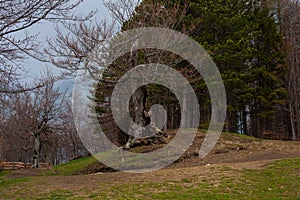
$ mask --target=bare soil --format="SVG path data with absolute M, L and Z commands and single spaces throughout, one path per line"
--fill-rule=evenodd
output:
M 201 145 L 206 133 L 202 131 L 199 131 L 193 143 L 184 155 L 171 165 L 164 169 L 153 173 L 156 174 L 168 174 L 167 176 L 173 177 L 173 174 L 181 174 L 176 171 L 184 171 L 185 172 L 201 168 L 201 172 L 203 167 L 218 165 L 222 165 L 234 168 L 242 168 L 259 169 L 268 165 L 268 163 L 277 159 L 290 158 L 295 158 L 300 157 L 300 141 L 289 141 L 267 140 L 262 140 L 249 137 L 242 137 L 236 134 L 231 134 L 223 133 L 214 148 L 204 159 L 200 159 L 198 155 L 198 150 Z M 137 177 L 131 174 L 127 176 L 121 172 L 117 172 L 101 163 L 97 164 L 93 164 L 81 171 L 76 173 L 75 175 L 99 174 L 103 174 L 101 180 L 106 181 L 112 181 L 116 179 L 122 179 L 126 180 Z M 26 170 L 20 170 L 14 171 L 5 177 L 14 178 L 34 176 L 39 176 L 44 169 L 28 169 Z M 163 143 L 159 145 L 140 146 L 133 149 L 130 151 L 139 152 L 149 152 L 159 148 L 163 147 Z M 177 130 L 173 130 L 167 133 L 170 135 L 169 142 L 175 135 Z M 142 177 L 148 179 L 153 176 L 145 175 L 138 175 L 138 177 Z M 81 178 L 77 176 L 73 177 L 69 177 L 68 179 L 74 179 Z M 159 175 L 158 178 L 155 174 L 155 179 L 163 177 Z M 56 177 L 52 179 L 59 180 L 60 178 Z
M 157 171 L 140 174 L 131 174 L 123 172 L 105 173 L 100 172 L 98 173 L 86 175 L 60 176 L 39 176 L 35 177 L 25 184 L 21 184 L 12 186 L 2 191 L 6 196 L 6 199 L 15 199 L 16 196 L 20 196 L 25 199 L 30 199 L 33 197 L 37 197 L 40 195 L 49 194 L 53 191 L 72 191 L 72 195 L 83 197 L 96 191 L 100 188 L 110 187 L 112 185 L 125 185 L 135 183 L 158 183 L 167 182 L 171 184 L 173 182 L 179 181 L 183 184 L 191 184 L 188 182 L 182 182 L 182 180 L 196 180 L 200 182 L 205 181 L 217 185 L 222 181 L 224 177 L 230 177 L 237 178 L 242 175 L 240 169 L 265 169 L 273 160 L 259 160 L 261 161 L 256 161 L 237 163 L 208 164 L 204 166 L 185 167 L 183 168 L 173 166 L 173 167 Z M 232 169 L 239 169 L 237 170 L 221 170 L 225 167 L 228 167 Z
M 31 169 L 14 171 L 6 176 L 8 178 L 16 178 L 34 176 L 29 182 L 26 182 L 26 187 L 22 184 L 11 186 L 1 191 L 6 194 L 6 198 L 13 197 L 10 199 L 15 199 L 16 192 L 21 196 L 29 199 L 34 196 L 51 193 L 51 191 L 72 191 L 73 195 L 77 195 L 83 197 L 98 190 L 103 187 L 108 187 L 112 184 L 128 184 L 133 182 L 137 183 L 160 182 L 187 180 L 192 180 L 196 178 L 198 181 L 207 180 L 217 185 L 219 180 L 220 182 L 224 176 L 231 177 L 239 177 L 242 169 L 252 169 L 257 170 L 267 168 L 268 165 L 277 159 L 300 157 L 300 141 L 295 142 L 289 141 L 260 140 L 229 134 L 222 134 L 214 149 L 204 159 L 200 159 L 197 155 L 197 151 L 205 135 L 203 132 L 199 132 L 193 144 L 183 156 L 171 165 L 164 169 L 157 171 L 140 174 L 131 174 L 123 172 L 114 172 L 100 163 L 91 165 L 76 175 L 70 176 L 40 176 L 44 169 Z M 162 147 L 157 145 L 155 146 L 141 146 L 131 150 L 138 152 L 145 152 Z M 296 169 L 295 174 L 300 174 L 300 169 Z M 220 170 L 224 168 L 236 169 L 234 170 Z M 174 135 L 175 131 L 169 134 Z
M 44 168 L 37 168 L 33 169 L 34 168 L 30 169 L 25 169 L 19 170 L 15 170 L 5 176 L 7 178 L 22 178 L 27 177 L 40 176 L 44 170 L 47 170 Z

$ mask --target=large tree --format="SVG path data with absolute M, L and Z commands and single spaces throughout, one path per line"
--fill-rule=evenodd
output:
M 192 2 L 187 19 L 199 21 L 199 25 L 192 36 L 209 52 L 219 68 L 223 77 L 229 104 L 227 115 L 226 130 L 233 132 L 240 132 L 257 136 L 272 127 L 272 117 L 276 111 L 276 106 L 285 102 L 285 91 L 282 82 L 282 78 L 284 71 L 284 55 L 281 47 L 283 41 L 272 14 L 271 10 L 264 6 L 261 1 L 235 0 L 237 1 L 218 1 L 202 0 Z
M 58 37 L 54 40 L 50 41 L 51 48 L 47 51 L 52 57 L 52 61 L 57 66 L 69 70 L 71 73 L 80 70 L 84 70 L 92 75 L 103 72 L 103 69 L 100 69 L 102 58 L 97 55 L 91 59 L 91 52 L 96 48 L 104 41 L 112 36 L 116 33 L 116 27 L 121 26 L 121 30 L 128 30 L 134 28 L 154 26 L 174 29 L 182 19 L 185 14 L 187 8 L 171 2 L 167 4 L 163 4 L 158 1 L 148 1 L 144 2 L 135 9 L 136 4 L 129 0 L 125 0 L 115 3 L 110 2 L 106 4 L 111 13 L 114 22 L 110 25 L 105 21 L 95 25 L 83 23 L 80 25 L 65 24 L 65 27 L 70 30 L 70 34 L 64 36 L 61 32 L 58 32 Z M 107 106 L 113 87 L 124 73 L 138 65 L 143 63 L 158 62 L 163 62 L 174 65 L 181 60 L 173 56 L 173 62 L 170 57 L 164 58 L 167 54 L 161 51 L 155 50 L 149 50 L 147 51 L 131 52 L 118 59 L 104 71 L 102 78 L 102 82 L 99 83 L 97 91 L 97 101 L 100 106 L 97 108 L 99 112 L 106 112 L 107 114 L 103 115 L 104 121 L 108 122 L 110 131 L 113 136 L 116 132 L 109 119 L 111 119 L 110 110 Z M 143 127 L 147 124 L 146 107 L 146 101 L 148 94 L 148 90 L 144 88 L 138 88 L 132 97 L 131 107 L 136 109 L 131 112 L 135 122 Z M 110 136 L 110 138 L 120 144 L 127 140 L 122 137 L 118 139 L 115 137 Z M 143 57 L 146 59 L 139 59 Z M 91 61 L 96 63 L 90 63 Z
M 222 74 L 227 92 L 229 106 L 226 124 L 226 131 L 245 133 L 255 136 L 262 136 L 262 134 L 276 132 L 277 128 L 278 112 L 286 102 L 286 90 L 283 83 L 286 68 L 284 52 L 282 48 L 283 42 L 273 10 L 268 7 L 265 1 L 233 0 L 219 0 L 215 1 L 207 0 L 176 1 L 152 0 L 145 0 L 133 11 L 133 1 L 123 0 L 115 4 L 110 1 L 107 5 L 112 12 L 113 22 L 110 26 L 105 21 L 95 26 L 83 24 L 78 26 L 67 25 L 71 33 L 64 36 L 60 31 L 57 38 L 51 42 L 52 48 L 48 51 L 52 56 L 52 60 L 57 66 L 73 72 L 82 69 L 90 73 L 102 73 L 103 69 L 99 70 L 87 64 L 89 52 L 103 41 L 116 33 L 116 27 L 122 26 L 121 30 L 151 26 L 169 28 L 191 36 L 205 48 L 213 58 Z M 103 76 L 107 79 L 98 85 L 103 88 L 98 90 L 98 95 L 110 96 L 111 91 L 118 78 L 127 71 L 138 64 L 156 62 L 166 64 L 181 72 L 193 85 L 201 103 L 200 107 L 203 118 L 201 121 L 204 128 L 210 119 L 210 104 L 209 95 L 205 84 L 194 71 L 190 68 L 189 64 L 175 55 L 157 50 L 148 49 L 134 52 L 124 56 L 104 71 Z M 147 96 L 147 100 L 139 99 L 144 102 L 138 110 L 141 114 L 150 105 L 155 102 L 166 106 L 171 119 L 167 122 L 170 128 L 175 128 L 178 121 L 178 105 L 174 96 L 166 89 L 152 86 L 146 89 L 140 88 L 134 94 L 140 97 Z M 150 94 L 168 94 L 165 99 L 159 100 Z M 103 100 L 103 105 L 109 104 L 109 98 L 99 98 L 99 101 Z M 140 122 L 136 119 L 141 125 L 147 120 L 143 115 Z M 109 112 L 110 111 L 99 107 L 99 112 Z M 140 113 L 132 116 L 142 117 Z

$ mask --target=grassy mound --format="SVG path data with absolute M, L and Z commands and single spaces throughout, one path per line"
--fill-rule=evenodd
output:
M 88 156 L 90 157 L 81 158 L 59 165 L 53 167 L 53 170 L 54 174 L 65 175 L 63 176 L 73 175 L 85 169 L 90 165 L 98 163 L 98 161 L 92 156 Z

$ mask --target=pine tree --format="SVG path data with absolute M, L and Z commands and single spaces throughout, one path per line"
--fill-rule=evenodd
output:
M 271 11 L 260 0 L 197 0 L 185 1 L 145 0 L 136 10 L 132 18 L 123 25 L 122 29 L 127 30 L 133 28 L 154 26 L 168 28 L 190 35 L 206 49 L 217 65 L 222 75 L 227 92 L 228 112 L 226 122 L 226 131 L 243 133 L 258 136 L 265 132 L 271 132 L 277 128 L 274 119 L 279 107 L 286 102 L 286 91 L 282 84 L 285 73 L 285 55 L 281 47 L 283 42 L 282 37 Z M 210 100 L 206 85 L 199 75 L 191 68 L 190 64 L 174 55 L 156 50 L 147 49 L 134 52 L 137 58 L 134 65 L 146 63 L 159 63 L 174 67 L 188 79 L 197 94 L 200 105 L 202 129 L 206 127 L 210 120 Z M 178 103 L 175 96 L 165 88 L 153 85 L 144 90 L 147 95 L 145 109 L 154 104 L 162 104 L 168 112 L 168 128 L 177 128 L 180 117 L 178 110 Z M 114 66 L 110 67 L 104 77 L 116 79 L 132 67 L 132 59 L 127 55 Z M 161 97 L 167 97 L 158 99 L 157 94 Z
M 226 131 L 246 133 L 256 136 L 272 128 L 272 118 L 276 111 L 275 107 L 285 102 L 286 96 L 286 92 L 283 86 L 282 81 L 285 66 L 283 61 L 285 57 L 281 48 L 282 42 L 282 37 L 272 16 L 269 9 L 262 6 L 262 1 L 219 0 L 215 1 L 207 0 L 199 0 L 197 1 L 192 1 L 186 21 L 197 21 L 199 24 L 192 36 L 208 51 L 216 63 L 223 77 L 228 99 L 228 111 L 226 127 Z

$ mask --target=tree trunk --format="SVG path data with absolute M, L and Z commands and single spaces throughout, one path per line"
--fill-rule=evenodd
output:
M 296 138 L 296 134 L 294 121 L 293 110 L 291 103 L 290 101 L 289 104 L 289 108 L 290 120 L 292 135 L 292 140 L 294 140 L 295 142 Z
M 248 125 L 247 122 L 248 124 L 247 117 L 247 112 L 245 107 L 242 111 L 242 126 L 243 134 L 247 135 L 248 133 Z
M 132 146 L 133 146 L 137 139 L 142 137 L 143 135 L 143 130 L 141 127 L 144 127 L 146 124 L 147 119 L 144 113 L 145 111 L 145 107 L 147 95 L 147 91 L 146 88 L 142 87 L 139 87 L 134 93 L 132 97 L 132 105 L 133 109 L 131 113 L 131 116 L 133 116 L 133 120 L 135 124 L 139 126 L 139 127 L 135 126 L 134 124 L 130 124 L 129 132 L 130 136 L 128 141 L 126 145 L 125 146 L 126 149 L 128 149 Z
M 134 117 L 133 118 L 134 123 L 130 125 L 129 132 L 130 136 L 129 139 L 124 148 L 129 149 L 134 146 L 144 144 L 150 144 L 165 143 L 165 139 L 169 136 L 161 130 L 155 123 L 155 120 L 153 121 L 150 119 L 155 119 L 155 114 L 157 114 L 158 113 L 154 113 L 146 112 L 146 100 L 148 93 L 146 88 L 144 87 L 139 87 L 135 92 L 132 97 L 132 105 L 133 109 L 130 115 Z M 148 129 L 143 128 L 148 125 L 150 125 Z
M 189 118 L 188 120 L 188 97 L 186 91 L 184 91 L 182 110 L 181 116 L 182 120 L 181 119 L 182 124 L 182 128 L 188 128 L 188 124 L 189 126 L 188 122 Z
M 31 167 L 36 168 L 38 168 L 39 167 L 40 157 L 41 148 L 40 135 L 39 133 L 34 133 L 35 140 L 34 149 L 33 162 L 33 166 Z

